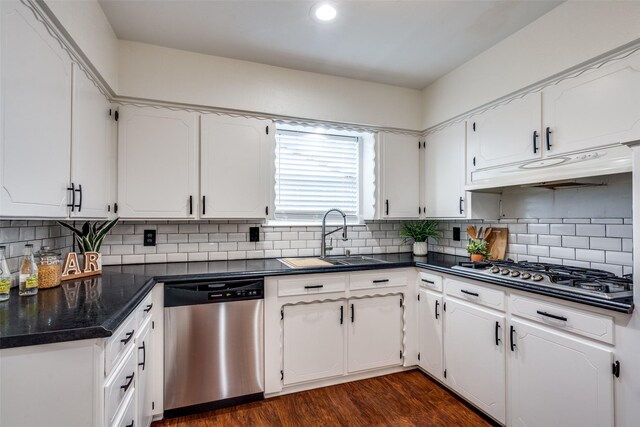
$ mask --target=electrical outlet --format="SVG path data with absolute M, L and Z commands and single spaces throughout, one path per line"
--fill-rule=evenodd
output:
M 461 231 L 460 227 L 453 227 L 453 240 L 456 241 L 460 241 L 461 239 Z
M 156 230 L 144 230 L 144 240 L 143 245 L 146 246 L 156 246 Z
M 249 241 L 252 242 L 258 242 L 259 240 L 259 227 L 250 227 L 249 230 Z

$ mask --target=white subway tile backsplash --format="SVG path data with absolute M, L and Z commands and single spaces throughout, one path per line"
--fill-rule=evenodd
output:
M 537 256 L 541 256 L 548 257 L 549 255 L 550 248 L 548 246 L 530 245 L 528 247 L 528 254 L 530 255 Z
M 631 239 L 622 239 L 622 251 L 625 252 L 632 252 L 633 250 L 633 240 Z
M 550 250 L 550 257 L 564 259 L 575 259 L 575 249 L 571 248 L 557 247 L 551 247 Z
M 606 271 L 608 271 L 619 276 L 623 275 L 623 267 L 619 265 L 600 263 L 595 263 L 591 262 L 591 268 L 598 269 Z
M 601 262 L 599 263 L 605 262 L 605 252 L 600 250 L 584 249 L 576 249 L 575 256 L 577 260 L 593 262 Z
M 538 245 L 553 246 L 561 246 L 562 244 L 562 236 L 550 235 L 539 235 L 538 238 Z
M 632 253 L 627 252 L 623 252 L 607 251 L 606 254 L 606 264 L 616 264 L 621 265 L 632 266 L 633 262 Z
M 562 247 L 579 248 L 590 248 L 590 242 L 589 237 L 583 236 L 562 236 Z
M 187 243 L 189 235 L 185 234 L 168 234 L 167 237 L 167 242 L 170 243 Z
M 576 233 L 576 226 L 573 224 L 551 224 L 550 227 L 550 234 L 555 235 L 575 235 Z
M 538 236 L 534 234 L 518 234 L 517 237 L 517 243 L 520 244 L 525 244 L 534 245 L 538 243 Z M 513 239 L 510 241 L 514 241 Z
M 606 225 L 606 237 L 632 238 L 632 225 Z
M 604 237 L 606 228 L 605 225 L 599 224 L 577 224 L 576 227 L 576 235 L 581 236 L 600 237 Z
M 621 239 L 614 238 L 590 237 L 590 245 L 591 249 L 612 250 L 616 251 L 620 251 L 622 247 L 622 243 Z
M 550 226 L 549 224 L 529 224 L 528 227 L 528 233 L 533 234 L 549 234 Z M 515 231 L 516 233 L 520 233 L 519 231 Z M 511 231 L 511 227 L 509 227 L 510 229 Z
M 584 268 L 590 268 L 590 264 L 589 262 L 573 260 L 565 259 L 563 259 L 563 265 L 575 267 Z

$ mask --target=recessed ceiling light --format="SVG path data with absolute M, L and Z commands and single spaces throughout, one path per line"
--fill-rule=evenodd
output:
M 319 3 L 315 5 L 312 9 L 312 16 L 319 21 L 323 22 L 327 22 L 331 21 L 335 19 L 337 14 L 336 8 L 330 3 L 322 2 L 324 3 Z

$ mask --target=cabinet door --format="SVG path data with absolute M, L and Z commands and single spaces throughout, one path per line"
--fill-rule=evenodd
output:
M 344 322 L 346 318 L 346 310 L 342 301 L 307 304 L 290 305 L 283 308 L 283 383 L 286 385 L 344 375 Z
M 269 195 L 274 180 L 270 175 L 274 149 L 274 138 L 275 130 L 272 122 L 254 119 L 225 117 L 207 115 L 201 117 L 201 186 L 202 206 L 200 216 L 204 218 L 264 218 L 268 215 Z
M 425 289 L 419 289 L 418 315 L 419 353 L 419 366 L 438 379 L 443 380 L 443 350 L 442 327 L 443 312 L 442 305 L 442 295 Z
M 614 62 L 598 69 L 586 72 L 578 77 L 565 80 L 556 85 L 551 86 L 543 91 L 543 111 L 545 138 L 545 148 L 547 141 L 547 127 L 550 132 L 548 155 L 560 154 L 640 139 L 640 97 L 630 95 L 640 93 L 640 54 L 636 53 L 628 58 Z
M 516 99 L 506 104 L 490 110 L 469 119 L 468 124 L 468 157 L 473 169 L 481 169 L 503 165 L 540 158 L 543 152 L 540 134 L 541 124 L 541 96 L 538 92 L 520 99 Z M 534 144 L 534 131 L 537 137 Z M 472 165 L 475 157 L 475 166 Z
M 197 115 L 194 113 L 153 108 L 142 108 L 130 106 L 124 106 L 119 109 L 118 166 L 118 184 L 119 216 L 126 218 L 195 218 L 198 197 L 197 190 L 197 149 L 198 145 L 197 124 Z
M 382 133 L 381 138 L 381 183 L 382 193 L 380 202 L 382 218 L 417 218 L 419 214 L 419 184 L 420 180 L 419 173 L 419 149 L 417 137 L 387 133 Z
M 426 139 L 425 162 L 425 200 L 427 217 L 465 217 L 464 203 L 466 130 L 464 123 L 453 125 L 438 132 L 428 135 Z
M 402 297 L 397 295 L 378 297 L 371 297 L 349 300 L 348 345 L 348 373 L 390 366 L 403 365 L 403 316 Z
M 598 427 L 613 426 L 613 397 L 612 352 L 602 347 L 579 340 L 558 332 L 516 320 L 512 320 L 514 348 L 510 353 L 509 366 L 510 426 L 564 426 Z
M 504 424 L 505 418 L 505 355 L 503 334 L 504 317 L 476 306 L 453 299 L 446 299 L 446 321 L 444 338 L 445 346 L 445 358 L 446 380 L 451 387 L 483 411 Z
M 71 128 L 71 62 L 67 54 L 28 8 L 17 1 L 1 1 L 0 6 L 0 130 L 0 216 L 61 218 L 67 216 L 67 189 L 69 181 Z
M 145 322 L 137 337 L 136 343 L 138 354 L 138 365 L 136 386 L 137 402 L 137 413 L 138 425 L 142 427 L 149 427 L 152 419 L 152 402 L 149 384 L 151 377 L 149 373 L 150 367 L 150 361 L 152 341 L 151 326 L 151 318 Z
M 111 104 L 82 70 L 74 66 L 74 79 L 72 113 L 71 181 L 80 191 L 76 192 L 76 206 L 70 212 L 70 216 L 88 218 L 105 218 L 110 214 L 107 210 L 112 187 L 115 183 L 115 177 L 111 172 L 112 134 L 112 118 L 110 114 Z

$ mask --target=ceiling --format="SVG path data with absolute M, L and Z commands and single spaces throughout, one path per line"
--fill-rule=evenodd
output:
M 102 7 L 118 38 L 184 50 L 289 68 L 383 83 L 410 88 L 420 89 L 532 22 L 558 5 L 560 1 L 535 0 L 531 1 L 422 1 L 418 0 L 376 1 L 348 1 L 334 2 L 339 14 L 332 23 L 320 23 L 310 18 L 310 11 L 317 1 L 292 0 L 99 0 Z

